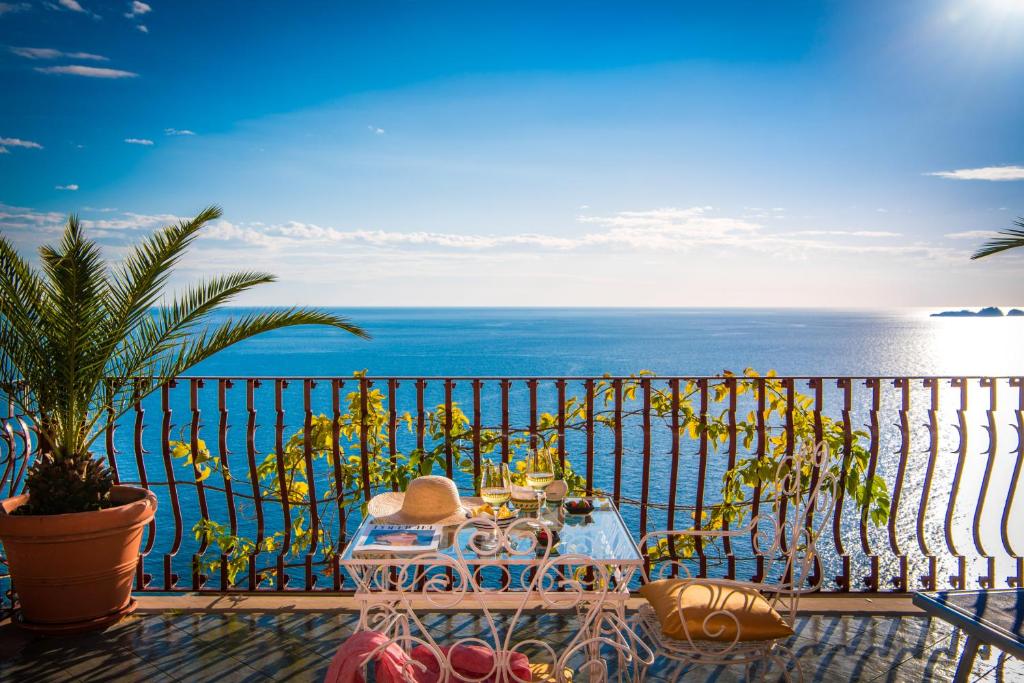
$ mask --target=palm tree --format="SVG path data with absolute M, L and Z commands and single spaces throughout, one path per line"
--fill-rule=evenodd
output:
M 38 271 L 18 254 L 6 237 L 0 235 L 0 391 L 33 421 L 40 443 L 40 455 L 26 480 L 32 514 L 45 514 L 107 507 L 111 478 L 108 470 L 88 452 L 101 431 L 100 422 L 116 420 L 137 401 L 221 350 L 265 332 L 298 325 L 327 325 L 367 339 L 365 331 L 341 317 L 313 309 L 301 308 L 247 313 L 218 325 L 209 323 L 210 315 L 242 293 L 276 279 L 272 274 L 249 271 L 211 277 L 166 300 L 163 293 L 171 272 L 207 223 L 221 216 L 220 208 L 210 206 L 191 219 L 163 228 L 132 248 L 119 266 L 107 266 L 95 241 L 86 238 L 77 216 L 69 217 L 59 245 L 40 248 L 41 267 Z
M 1024 218 L 1019 218 L 1015 221 L 1015 225 L 1020 229 L 1008 229 L 999 233 L 1002 237 L 994 238 L 987 242 L 970 257 L 973 260 L 985 257 L 1007 250 L 1024 246 Z

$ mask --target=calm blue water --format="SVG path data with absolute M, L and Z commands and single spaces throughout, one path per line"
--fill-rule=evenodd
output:
M 837 375 L 1024 374 L 1024 318 L 930 318 L 926 310 L 856 311 L 789 309 L 431 309 L 336 309 L 375 336 L 369 343 L 331 329 L 299 328 L 266 335 L 224 352 L 196 369 L 195 374 L 344 376 L 365 368 L 373 375 L 558 375 L 629 374 L 645 368 L 663 374 L 718 374 L 724 369 L 774 369 L 781 374 Z

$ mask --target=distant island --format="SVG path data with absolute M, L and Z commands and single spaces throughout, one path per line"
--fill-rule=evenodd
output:
M 1004 317 L 1003 311 L 997 307 L 986 307 L 976 311 L 965 309 L 957 311 L 945 311 L 931 314 L 931 317 Z M 1024 310 L 1015 308 L 1008 311 L 1004 316 L 1024 316 Z

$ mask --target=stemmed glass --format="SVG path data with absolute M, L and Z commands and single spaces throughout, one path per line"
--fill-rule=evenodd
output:
M 495 463 L 486 458 L 481 465 L 481 498 L 494 508 L 494 521 L 497 526 L 499 519 L 499 508 L 511 499 L 511 476 L 507 464 L 503 463 Z M 496 549 L 498 545 L 497 533 L 494 533 L 480 543 L 481 550 L 492 551 Z
M 545 489 L 554 479 L 554 467 L 549 449 L 528 449 L 526 456 L 526 464 L 525 471 L 527 485 L 534 490 L 537 497 L 537 518 L 539 526 L 545 526 L 542 515 L 542 511 L 545 504 Z

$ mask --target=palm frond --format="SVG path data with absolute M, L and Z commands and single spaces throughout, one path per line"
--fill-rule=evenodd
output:
M 42 285 L 38 275 L 18 253 L 4 236 L 0 234 L 0 340 L 0 384 L 10 387 L 23 382 L 47 361 L 42 348 L 46 341 L 38 335 L 43 302 Z
M 181 340 L 204 323 L 208 315 L 246 291 L 261 284 L 273 282 L 275 278 L 270 274 L 255 272 L 244 272 L 211 278 L 190 287 L 181 295 L 172 299 L 168 304 L 142 318 L 129 335 L 123 341 L 112 358 L 110 371 L 121 376 L 130 377 L 151 372 L 169 352 L 179 347 Z
M 80 222 L 76 216 L 70 216 L 60 244 L 57 248 L 45 246 L 40 249 L 44 277 L 43 282 L 44 303 L 42 321 L 47 332 L 48 346 L 47 350 L 55 377 L 51 386 L 34 388 L 38 393 L 51 392 L 46 401 L 55 406 L 49 416 L 55 423 L 51 426 L 59 435 L 59 440 L 72 452 L 77 452 L 82 435 L 80 420 L 70 417 L 88 409 L 97 379 L 97 340 L 105 321 L 106 265 L 97 243 L 85 239 Z
M 340 329 L 365 339 L 370 338 L 366 332 L 343 317 L 313 309 L 294 307 L 283 310 L 251 313 L 237 320 L 231 320 L 210 331 L 204 332 L 183 346 L 175 356 L 163 363 L 159 377 L 168 378 L 182 374 L 204 360 L 233 345 L 266 332 L 302 325 L 323 325 Z
M 85 424 L 88 432 L 104 417 L 101 410 L 106 410 L 116 419 L 133 405 L 168 382 L 224 349 L 263 333 L 295 326 L 310 325 L 324 325 L 343 330 L 364 339 L 369 339 L 370 335 L 343 317 L 313 309 L 294 307 L 283 310 L 251 313 L 237 320 L 230 320 L 211 330 L 207 330 L 182 343 L 183 334 L 172 334 L 166 331 L 176 326 L 160 327 L 148 324 L 140 327 L 133 357 L 142 367 L 128 373 L 129 367 L 121 368 L 116 380 L 108 379 L 98 394 L 91 419 Z M 203 317 L 217 306 L 211 304 L 193 306 L 196 317 Z M 93 431 L 84 445 L 88 446 L 100 434 Z M 139 383 L 136 375 L 146 375 L 146 381 Z M 177 348 L 176 353 L 167 353 L 172 348 Z M 180 319 L 188 319 L 190 315 L 184 314 Z M 231 275 L 222 280 L 231 281 Z M 205 308 L 207 313 L 198 313 Z
M 1002 237 L 997 237 L 990 240 L 977 250 L 970 258 L 974 260 L 982 258 L 1014 248 L 1024 247 L 1024 218 L 1018 218 L 1015 222 L 1019 229 L 1008 229 L 999 233 Z
M 219 351 L 261 333 L 297 325 L 327 325 L 367 339 L 368 334 L 342 317 L 302 308 L 251 314 L 210 327 L 209 316 L 243 292 L 275 280 L 269 273 L 249 272 L 213 277 L 186 289 L 183 294 L 163 305 L 164 290 L 173 269 L 207 223 L 221 215 L 219 208 L 210 206 L 193 218 L 162 229 L 134 248 L 117 268 L 109 270 L 95 241 L 86 238 L 79 218 L 70 215 L 59 245 L 40 248 L 41 270 L 35 271 L 0 234 L 0 391 L 34 418 L 41 437 L 52 447 L 74 455 L 83 455 L 100 432 L 95 429 L 106 418 L 117 419 L 134 402 Z
M 173 268 L 207 223 L 220 217 L 222 213 L 219 207 L 209 206 L 193 218 L 159 230 L 130 251 L 119 268 L 112 272 L 109 283 L 109 301 L 111 328 L 108 332 L 107 343 L 111 351 L 124 336 L 124 332 L 133 328 L 158 301 L 169 276 Z

